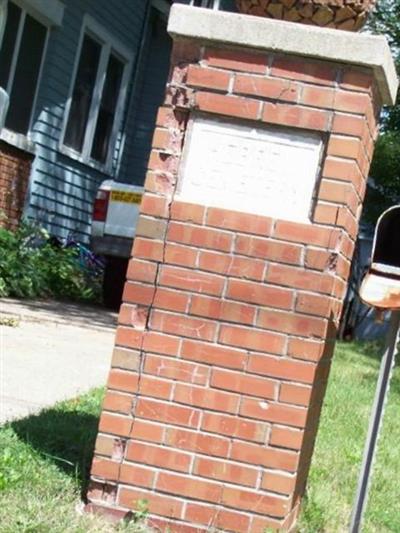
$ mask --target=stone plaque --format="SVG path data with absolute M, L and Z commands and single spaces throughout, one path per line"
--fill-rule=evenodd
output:
M 319 134 L 269 127 L 258 128 L 245 124 L 201 117 L 194 117 L 185 148 L 185 156 L 180 178 L 178 197 L 183 201 L 245 212 L 304 223 L 310 221 L 310 214 L 323 143 Z

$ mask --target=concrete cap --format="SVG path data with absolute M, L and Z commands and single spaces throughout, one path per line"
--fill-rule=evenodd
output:
M 277 20 L 175 4 L 171 10 L 168 28 L 169 33 L 176 38 L 187 38 L 229 45 L 237 45 L 253 49 L 277 52 L 370 68 L 374 73 L 383 103 L 392 106 L 396 100 L 398 81 L 394 62 L 386 37 L 355 33 L 334 29 L 322 28 L 290 22 Z

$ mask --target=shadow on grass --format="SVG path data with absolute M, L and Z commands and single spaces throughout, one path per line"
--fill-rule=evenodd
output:
M 83 498 L 87 488 L 91 463 L 98 426 L 98 416 L 75 409 L 63 409 L 61 404 L 53 408 L 45 410 L 37 415 L 33 415 L 21 420 L 15 421 L 8 424 L 20 438 L 48 459 L 53 461 L 57 467 L 75 479 L 80 486 Z

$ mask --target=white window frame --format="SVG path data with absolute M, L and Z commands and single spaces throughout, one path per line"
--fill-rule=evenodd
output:
M 63 124 L 60 138 L 59 149 L 62 153 L 84 164 L 109 174 L 112 170 L 112 162 L 118 133 L 121 125 L 130 77 L 132 69 L 133 55 L 131 51 L 108 32 L 91 16 L 85 15 L 83 21 L 67 100 L 65 108 Z M 80 152 L 64 144 L 65 136 L 72 102 L 73 92 L 81 54 L 83 42 L 85 35 L 89 36 L 101 45 L 101 50 L 98 69 L 97 73 L 85 131 L 82 151 Z M 91 158 L 91 154 L 101 99 L 109 57 L 112 52 L 124 63 L 124 67 L 114 120 L 105 163 L 101 163 Z
M 47 53 L 51 27 L 49 19 L 36 10 L 30 9 L 30 2 L 26 0 L 9 0 L 6 4 L 13 3 L 21 9 L 21 18 L 20 18 L 10 70 L 7 87 L 3 87 L 10 96 L 14 80 L 18 58 L 26 16 L 29 15 L 41 24 L 46 27 L 46 36 L 43 51 L 39 68 L 37 81 L 31 111 L 27 134 L 18 133 L 6 128 L 1 131 L 0 139 L 25 151 L 34 152 L 35 148 L 31 138 L 31 132 L 33 125 L 34 114 L 36 107 L 39 90 L 41 82 L 44 64 Z

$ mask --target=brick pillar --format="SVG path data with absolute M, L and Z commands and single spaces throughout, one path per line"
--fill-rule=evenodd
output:
M 9 229 L 16 229 L 22 216 L 30 174 L 33 155 L 12 146 L 0 140 L 0 226 Z
M 388 102 L 389 75 L 376 76 L 376 65 L 360 67 L 355 58 L 335 57 L 327 52 L 323 43 L 343 38 L 341 33 L 211 11 L 174 6 L 170 27 L 175 40 L 170 81 L 165 102 L 159 111 L 140 216 L 121 307 L 116 342 L 92 468 L 89 508 L 121 515 L 137 510 L 140 500 L 147 500 L 152 523 L 165 531 L 202 531 L 212 527 L 226 531 L 261 533 L 266 528 L 289 530 L 294 524 L 305 487 L 356 235 L 382 100 Z M 181 183 L 191 144 L 187 128 L 198 114 L 209 119 L 225 118 L 228 123 L 287 128 L 290 133 L 316 132 L 324 144 L 308 222 L 298 222 L 225 208 L 226 197 L 220 194 L 212 207 L 206 201 L 182 202 Z M 383 45 L 383 40 L 354 34 L 351 38 L 359 46 L 367 40 Z M 320 39 L 322 45 L 302 55 L 313 35 Z M 256 36 L 253 44 L 240 45 L 249 35 Z M 281 42 L 275 33 L 284 27 Z M 238 30 L 251 26 L 244 37 Z

